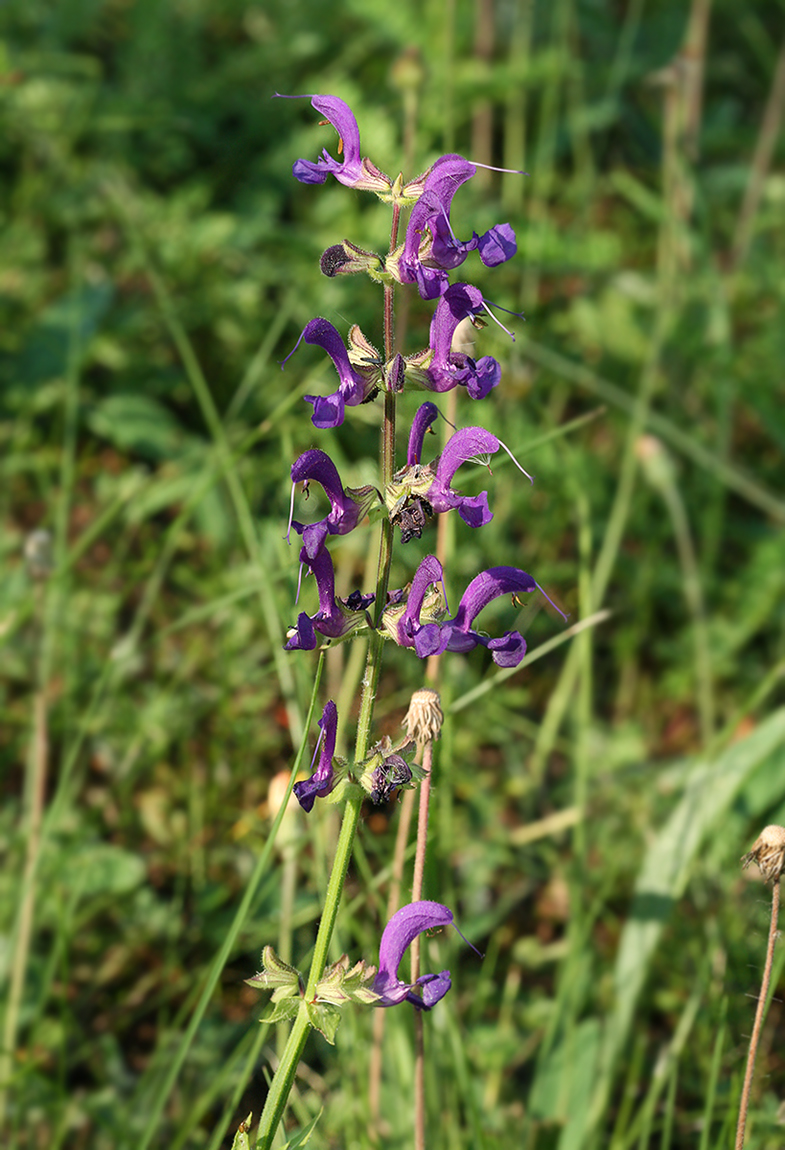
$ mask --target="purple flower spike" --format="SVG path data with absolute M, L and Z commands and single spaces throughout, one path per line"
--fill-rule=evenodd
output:
M 318 763 L 310 778 L 294 784 L 293 791 L 304 811 L 310 812 L 317 797 L 326 797 L 332 791 L 334 783 L 333 758 L 335 750 L 338 718 L 336 704 L 328 700 L 318 725 L 323 733 L 320 737 L 321 747 Z
M 304 548 L 308 560 L 313 560 L 322 546 L 328 534 L 343 535 L 353 530 L 365 516 L 373 504 L 380 500 L 379 493 L 371 485 L 356 489 L 344 488 L 335 465 L 326 453 L 318 449 L 310 449 L 300 456 L 291 469 L 292 484 L 302 482 L 306 492 L 311 481 L 318 483 L 323 489 L 331 504 L 330 513 L 317 523 L 306 525 L 293 520 L 291 524 L 295 531 L 302 536 Z
M 379 195 L 388 195 L 392 186 L 392 181 L 366 158 L 360 158 L 360 136 L 356 120 L 349 106 L 338 97 L 326 95 L 283 96 L 276 92 L 276 97 L 291 99 L 309 98 L 312 105 L 335 129 L 339 136 L 338 159 L 333 158 L 327 150 L 323 149 L 321 157 L 315 162 L 299 159 L 293 164 L 293 175 L 298 181 L 308 184 L 323 184 L 330 173 L 345 186 L 374 192 Z
M 375 598 L 374 594 L 364 595 L 357 591 L 345 599 L 336 599 L 335 590 L 334 569 L 331 557 L 325 546 L 321 547 L 311 559 L 304 546 L 300 553 L 300 561 L 310 569 L 316 580 L 319 599 L 319 610 L 312 616 L 303 613 L 299 615 L 297 626 L 288 631 L 284 650 L 313 650 L 316 646 L 316 633 L 333 640 L 346 638 L 351 633 L 368 625 L 365 611 Z
M 294 348 L 282 363 L 282 368 L 303 341 L 321 347 L 332 359 L 340 380 L 338 391 L 327 397 L 305 396 L 305 401 L 314 405 L 312 421 L 317 428 L 335 428 L 343 423 L 345 405 L 355 406 L 372 398 L 377 390 L 373 372 L 361 373 L 351 364 L 349 353 L 339 333 L 332 323 L 321 317 L 316 317 L 307 324 Z
M 380 997 L 374 1005 L 384 1007 L 394 1006 L 407 1000 L 419 1009 L 430 1010 L 451 988 L 450 972 L 446 970 L 436 974 L 426 974 L 417 979 L 415 984 L 404 983 L 397 974 L 405 952 L 416 937 L 425 931 L 452 923 L 453 915 L 447 907 L 434 901 L 423 900 L 405 905 L 395 913 L 386 926 L 381 939 L 378 970 L 373 989 Z M 422 988 L 420 994 L 415 990 L 415 986 Z

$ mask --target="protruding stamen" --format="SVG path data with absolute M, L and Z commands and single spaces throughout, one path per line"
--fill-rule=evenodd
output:
M 559 613 L 565 622 L 568 620 L 568 615 L 563 612 L 553 601 L 539 584 L 536 584 L 537 588 L 554 609 Z
M 497 437 L 499 444 L 505 451 L 511 459 L 514 464 L 530 481 L 533 485 L 534 480 L 532 476 L 523 468 L 507 445 Z
M 292 525 L 294 506 L 294 501 L 296 484 L 293 482 L 292 484 L 290 500 L 290 510 L 286 535 L 285 536 L 286 541 L 290 546 L 290 536 Z

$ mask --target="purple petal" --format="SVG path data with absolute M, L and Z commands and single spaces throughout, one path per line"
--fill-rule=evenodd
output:
M 399 626 L 399 634 L 404 633 L 408 641 L 419 627 L 419 618 L 425 596 L 429 586 L 443 580 L 443 572 L 442 565 L 436 557 L 431 555 L 424 558 L 419 565 L 415 573 L 407 599 L 406 607 Z M 410 646 L 411 642 L 402 640 L 401 645 Z
M 469 395 L 473 399 L 483 399 L 497 386 L 501 378 L 501 368 L 497 360 L 489 356 L 485 356 L 476 362 L 467 357 L 467 365 L 465 369 L 465 378 L 459 378 L 459 382 L 465 386 Z
M 483 492 L 472 498 L 462 497 L 458 506 L 458 512 L 463 521 L 473 528 L 478 528 L 487 524 L 493 519 L 493 513 L 489 510 L 487 492 Z
M 434 367 L 449 365 L 452 341 L 459 323 L 468 316 L 476 314 L 484 308 L 483 294 L 477 289 L 467 284 L 459 283 L 449 287 L 440 300 L 433 317 L 430 330 L 430 346 L 434 353 Z
M 380 944 L 379 967 L 374 986 L 375 992 L 381 996 L 377 1005 L 384 1006 L 394 1005 L 405 1000 L 412 988 L 398 978 L 398 972 L 404 953 L 414 939 L 424 931 L 451 923 L 453 919 L 452 912 L 445 906 L 434 901 L 422 900 L 403 907 L 394 914 L 384 930 Z M 420 983 L 436 981 L 444 985 L 445 975 L 449 982 L 449 972 L 443 972 L 437 976 L 424 976 Z M 439 997 L 428 996 L 430 1003 L 423 995 L 422 1006 L 431 1005 L 446 993 L 447 986 Z M 438 985 L 433 991 L 437 993 L 439 989 Z
M 411 991 L 406 999 L 419 1008 L 429 1010 L 448 993 L 451 988 L 451 980 L 450 971 L 446 970 L 438 974 L 426 975 L 417 979 L 417 984 L 423 987 L 423 992 L 421 998 Z
M 345 405 L 343 397 L 339 391 L 327 397 L 309 396 L 304 396 L 305 401 L 312 404 L 315 408 L 311 419 L 314 426 L 320 429 L 331 429 L 342 425 L 344 419 Z
M 302 337 L 307 343 L 319 346 L 325 350 L 333 361 L 340 378 L 340 393 L 347 404 L 359 403 L 364 395 L 364 382 L 351 365 L 346 347 L 342 338 L 334 325 L 322 317 L 314 317 L 303 330 Z
M 326 453 L 318 449 L 310 449 L 302 454 L 291 467 L 291 478 L 293 483 L 313 480 L 322 486 L 333 507 L 341 503 L 344 497 L 343 486 L 336 466 Z
M 500 667 L 515 667 L 520 663 L 526 652 L 526 642 L 518 631 L 510 631 L 497 638 L 488 640 L 485 645 L 492 654 L 493 661 Z
M 437 623 L 427 623 L 418 628 L 414 637 L 414 649 L 417 656 L 422 659 L 441 654 L 447 649 L 450 633 L 449 626 L 442 626 Z
M 331 510 L 327 517 L 317 523 L 307 526 L 292 520 L 292 527 L 302 536 L 308 559 L 313 559 L 328 534 L 344 535 L 354 529 L 367 508 L 367 502 L 356 500 L 346 493 L 335 465 L 326 453 L 318 449 L 311 449 L 300 456 L 291 469 L 292 482 L 316 482 L 320 484 L 330 500 Z
M 326 518 L 314 524 L 305 525 L 293 520 L 292 527 L 296 532 L 302 536 L 303 544 L 303 549 L 309 561 L 313 559 L 322 547 L 329 532 L 329 528 Z
M 438 416 L 438 408 L 432 402 L 425 402 L 416 413 L 412 425 L 409 438 L 407 456 L 407 466 L 411 467 L 421 462 L 425 435 Z
M 458 431 L 451 437 L 438 459 L 436 469 L 436 479 L 439 487 L 446 491 L 450 488 L 453 477 L 462 464 L 478 456 L 486 454 L 495 454 L 499 448 L 499 441 L 493 434 L 480 427 L 468 427 Z M 436 511 L 442 510 L 433 502 L 429 494 L 428 498 Z
M 517 253 L 517 242 L 514 230 L 508 222 L 493 227 L 479 239 L 479 254 L 484 265 L 488 267 L 495 267 L 509 259 Z
M 288 651 L 295 650 L 315 650 L 317 643 L 315 630 L 311 618 L 305 613 L 300 613 L 296 626 L 288 634 L 284 649 Z
M 337 161 L 325 149 L 318 161 L 297 160 L 293 167 L 293 175 L 301 182 L 312 184 L 324 183 L 328 174 L 332 174 L 342 183 L 348 186 L 354 186 L 362 175 L 359 131 L 355 118 L 348 105 L 339 98 L 327 95 L 312 94 L 292 96 L 275 93 L 275 97 L 289 99 L 310 99 L 315 110 L 325 117 L 336 130 L 342 143 L 343 158 Z
M 293 791 L 304 811 L 308 812 L 312 809 L 316 797 L 325 797 L 331 792 L 334 783 L 333 758 L 335 750 L 338 717 L 335 703 L 331 699 L 325 706 L 322 717 L 318 723 L 324 735 L 320 750 L 318 766 L 309 779 L 295 784 Z
M 537 585 L 531 576 L 519 569 L 503 566 L 490 568 L 479 574 L 468 586 L 462 597 L 453 622 L 456 629 L 468 631 L 477 615 L 492 601 L 503 594 L 535 591 Z

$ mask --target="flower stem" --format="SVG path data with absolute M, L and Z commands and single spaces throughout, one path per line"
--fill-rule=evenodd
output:
M 269 1150 L 283 1116 L 310 1028 L 306 1004 L 314 1001 L 317 986 L 324 972 L 361 812 L 362 793 L 356 788 L 347 799 L 318 931 L 306 989 L 268 1093 L 258 1130 L 256 1150 Z M 381 634 L 374 629 L 370 637 L 357 727 L 355 762 L 360 763 L 368 754 L 374 705 L 382 667 L 383 641 Z M 382 433 L 381 460 L 382 482 L 384 486 L 391 481 L 395 468 L 395 440 L 396 394 L 386 389 Z M 386 603 L 393 546 L 392 524 L 386 518 L 381 527 L 376 593 L 377 621 Z M 384 343 L 386 360 L 392 359 L 394 340 L 394 286 L 384 286 Z M 400 206 L 393 207 L 390 251 L 394 249 L 397 239 Z
M 735 1145 L 735 1150 L 743 1150 L 745 1131 L 753 1073 L 766 1005 L 773 962 L 774 950 L 778 932 L 777 928 L 780 899 L 780 882 L 778 877 L 773 885 L 771 919 L 765 964 L 748 1056 L 741 1097 Z

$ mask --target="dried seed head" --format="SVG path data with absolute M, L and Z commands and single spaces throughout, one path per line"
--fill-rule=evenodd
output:
M 753 846 L 750 852 L 742 857 L 743 868 L 746 869 L 750 862 L 755 861 L 764 880 L 774 882 L 778 881 L 785 867 L 785 828 L 778 825 L 770 825 L 763 830 Z
M 403 721 L 408 737 L 420 745 L 433 741 L 439 737 L 444 718 L 440 703 L 440 696 L 436 691 L 426 688 L 416 690 L 411 698 L 409 709 Z

